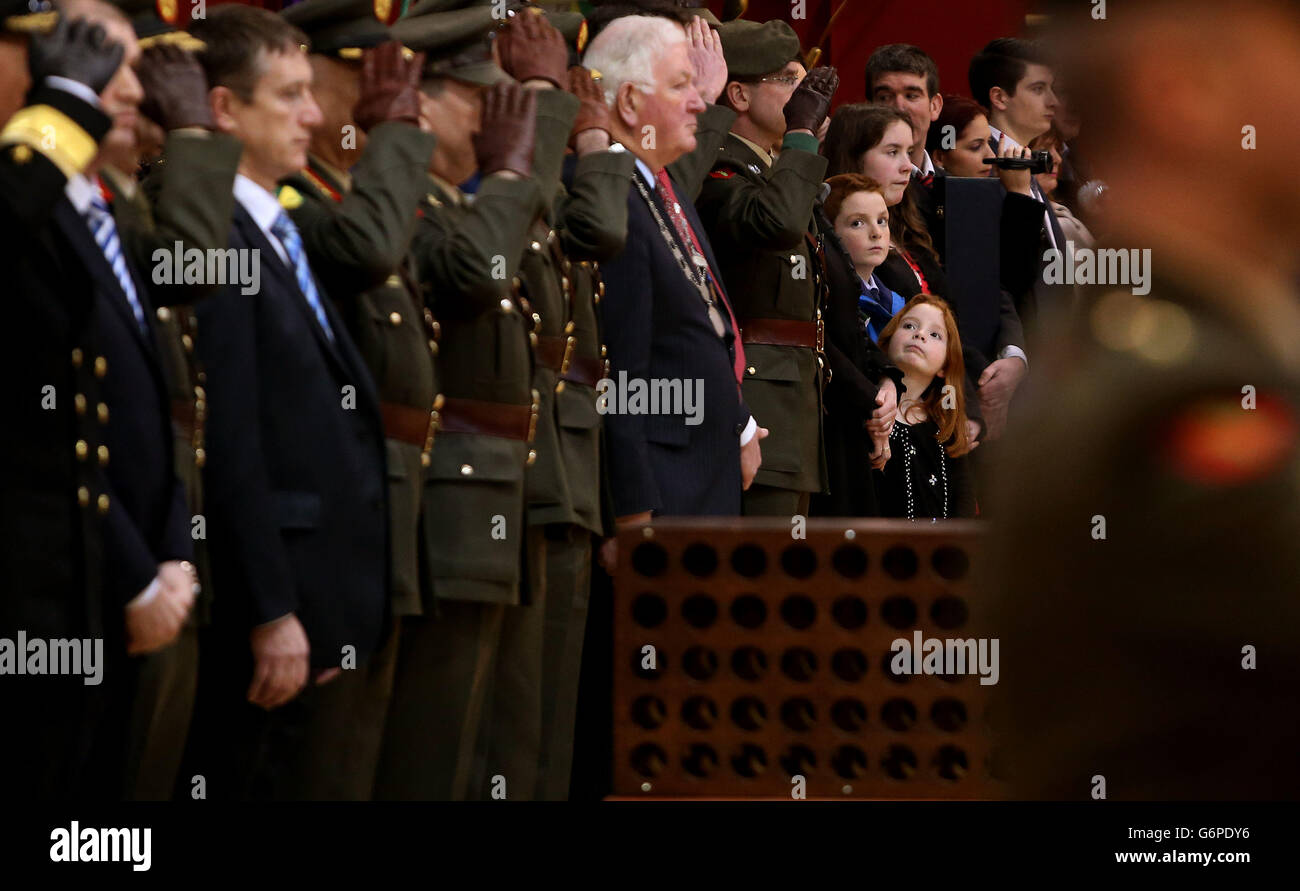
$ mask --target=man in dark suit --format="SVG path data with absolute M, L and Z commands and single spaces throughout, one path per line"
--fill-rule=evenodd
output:
M 740 512 L 741 492 L 751 483 L 762 459 L 758 441 L 763 435 L 738 394 L 744 355 L 732 311 L 716 272 L 718 265 L 690 200 L 678 194 L 667 165 L 696 148 L 696 115 L 706 107 L 695 87 L 685 34 L 677 24 L 659 18 L 628 16 L 608 25 L 590 46 L 584 63 L 602 72 L 606 97 L 611 103 L 612 136 L 638 159 L 630 197 L 627 248 L 604 266 L 607 291 L 604 308 L 612 381 L 606 422 L 611 446 L 611 477 L 616 514 L 622 524 L 648 522 L 653 515 L 734 515 Z M 635 387 L 650 392 L 666 381 L 699 393 L 696 415 L 687 414 L 685 400 L 650 415 L 636 400 Z M 634 55 L 633 49 L 649 45 L 653 52 Z M 650 58 L 648 65 L 629 64 L 629 59 Z
M 991 133 L 990 145 L 995 152 L 1024 149 L 1035 138 L 1049 129 L 1056 114 L 1057 100 L 1053 92 L 1054 74 L 1044 49 L 1033 42 L 1017 38 L 999 38 L 989 43 L 971 60 L 968 76 L 972 97 L 987 110 Z M 1021 317 L 1026 325 L 1039 327 L 1040 315 L 1049 323 L 1059 314 L 1069 311 L 1073 289 L 1064 285 L 1046 285 L 1043 280 L 1044 254 L 1048 249 L 1066 251 L 1065 237 L 1049 201 L 1035 182 L 1030 182 L 1031 197 L 1043 204 L 1038 244 L 1028 239 L 1034 250 L 1033 278 L 1027 281 L 1015 276 L 1004 276 L 1004 282 L 1014 297 Z M 1003 244 L 1004 266 L 1008 250 L 1015 252 L 1023 246 L 1018 244 Z M 1012 269 L 1019 270 L 1025 264 L 1015 263 Z
M 363 731 L 349 735 L 352 788 L 338 787 L 341 798 L 370 799 L 393 680 L 402 618 L 421 614 L 428 583 L 420 553 L 424 469 L 429 464 L 437 417 L 436 324 L 424 306 L 407 253 L 436 137 L 419 126 L 418 58 L 403 59 L 403 49 L 376 15 L 373 0 L 307 0 L 286 8 L 280 16 L 304 30 L 310 38 L 313 93 L 325 120 L 313 131 L 307 166 L 284 182 L 278 196 L 302 234 L 307 257 L 348 326 L 378 388 L 387 449 L 392 613 L 395 619 L 383 646 L 363 671 L 349 672 L 332 685 L 334 695 L 350 695 L 351 707 L 336 710 L 341 719 L 358 723 Z M 339 137 L 354 133 L 355 141 Z
M 375 388 L 363 360 L 309 265 L 299 232 L 274 195 L 279 180 L 303 168 L 311 130 L 322 118 L 310 91 L 311 66 L 299 49 L 306 36 L 274 15 L 251 7 L 229 6 L 214 10 L 191 30 L 208 45 L 202 53 L 217 128 L 242 140 L 244 151 L 234 189 L 237 204 L 230 245 L 259 258 L 260 288 L 228 287 L 199 307 L 200 347 L 208 378 L 208 522 L 216 582 L 228 593 L 213 608 L 224 663 L 201 681 L 201 695 L 213 707 L 198 719 L 219 721 L 194 732 L 224 750 L 195 758 L 194 772 L 231 770 L 210 788 L 218 794 L 282 798 L 335 797 L 350 768 L 336 699 L 326 685 L 342 670 L 360 670 L 381 642 L 388 610 L 388 550 L 384 436 Z

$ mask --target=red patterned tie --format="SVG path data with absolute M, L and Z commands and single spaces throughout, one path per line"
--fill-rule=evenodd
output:
M 666 169 L 659 169 L 656 177 L 666 207 L 679 236 L 683 242 L 693 246 L 694 250 L 699 257 L 707 258 L 690 224 L 681 208 Z M 708 276 L 716 286 L 714 290 L 727 313 L 733 331 L 735 335 L 734 346 L 735 357 L 734 370 L 738 386 L 743 380 L 745 365 L 744 350 L 735 316 L 723 291 L 721 283 L 708 265 L 705 259 Z

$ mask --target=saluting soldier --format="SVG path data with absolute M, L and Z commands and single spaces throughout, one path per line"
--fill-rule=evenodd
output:
M 742 500 L 745 515 L 806 516 L 811 494 L 825 491 L 827 482 L 821 396 L 825 376 L 823 308 L 824 284 L 820 243 L 812 213 L 828 162 L 818 154 L 818 132 L 825 121 L 838 79 L 833 69 L 818 69 L 805 77 L 797 35 L 785 21 L 757 22 L 736 19 L 718 27 L 729 72 L 722 101 L 738 113 L 696 202 L 716 253 L 722 278 L 733 298 L 746 354 L 743 394 L 757 421 L 771 431 L 763 444 L 763 462 Z
M 489 4 L 446 11 L 446 3 L 430 0 L 393 27 L 394 36 L 426 58 L 421 85 L 421 114 L 437 136 L 412 247 L 424 296 L 442 328 L 438 357 L 443 401 L 428 473 L 422 519 L 433 599 L 422 616 L 403 623 L 396 676 L 376 785 L 376 798 L 465 799 L 505 609 L 520 603 L 520 567 L 524 541 L 524 475 L 537 422 L 537 397 L 532 386 L 531 317 L 525 315 L 514 280 L 542 194 L 531 177 L 536 95 L 513 83 L 494 61 L 487 34 L 500 23 Z M 481 179 L 472 201 L 458 186 L 477 175 Z
M 153 321 L 170 400 L 175 470 L 184 487 L 190 524 L 203 513 L 201 470 L 204 462 L 203 427 L 206 404 L 203 373 L 196 356 L 197 327 L 191 305 L 217 285 L 206 273 L 188 282 L 174 258 L 193 249 L 203 252 L 205 271 L 207 251 L 225 249 L 234 200 L 232 188 L 242 148 L 232 136 L 214 132 L 203 70 L 190 53 L 200 42 L 175 27 L 176 6 L 141 0 L 126 0 L 118 5 L 130 16 L 143 53 L 136 70 L 145 94 L 133 144 L 117 145 L 100 174 L 126 250 L 146 276 L 149 291 L 157 305 Z M 191 528 L 200 589 L 194 613 L 171 646 L 141 659 L 131 711 L 131 732 L 124 777 L 126 797 L 144 800 L 171 799 L 191 720 L 199 665 L 199 627 L 206 623 L 214 593 L 204 530 Z M 166 135 L 158 158 L 143 135 L 153 127 Z M 137 183 L 137 169 L 150 169 L 149 179 Z
M 53 218 L 69 178 L 88 169 L 113 122 L 95 98 L 117 72 L 125 49 L 96 24 L 58 20 L 48 3 L 33 10 L 25 0 L 5 0 L 2 7 L 0 90 L 0 253 L 6 273 L 6 323 L 0 336 L 0 412 L 7 421 L 0 452 L 9 479 L 0 490 L 0 586 L 0 636 L 16 642 L 19 630 L 34 638 L 86 639 L 122 635 L 121 603 L 106 602 L 103 583 L 104 517 L 98 501 L 107 488 L 97 462 L 74 457 L 84 448 L 88 455 L 104 442 L 110 412 L 101 390 L 108 363 L 95 348 L 95 306 L 89 272 Z M 0 735 L 0 761 L 5 787 L 15 800 L 67 798 L 84 793 L 89 757 L 105 711 L 104 685 L 85 685 L 83 677 L 7 676 L 0 690 L 9 724 L 23 731 Z
M 390 19 L 399 8 L 380 0 L 303 0 L 280 13 L 310 38 L 313 93 L 324 120 L 313 132 L 305 169 L 284 181 L 277 196 L 302 234 L 303 244 L 330 297 L 335 301 L 378 388 L 386 441 L 393 625 L 384 646 L 362 667 L 346 673 L 330 688 L 332 695 L 348 699 L 351 707 L 331 713 L 359 729 L 344 735 L 350 772 L 338 794 L 351 800 L 371 797 L 395 663 L 402 617 L 423 614 L 427 583 L 421 578 L 421 518 L 425 469 L 429 462 L 437 418 L 437 326 L 420 293 L 408 251 L 436 137 L 421 128 L 418 85 L 423 58 L 407 58 L 380 14 Z
M 547 537 L 546 569 L 547 573 L 546 626 L 542 654 L 541 746 L 535 795 L 540 800 L 562 800 L 568 797 L 573 751 L 579 676 L 591 586 L 592 536 L 613 535 L 613 513 L 601 415 L 595 410 L 596 386 L 608 374 L 598 307 L 604 291 L 599 264 L 624 249 L 627 226 L 627 193 L 635 165 L 634 156 L 624 151 L 611 151 L 609 112 L 596 73 L 577 66 L 569 68 L 569 89 L 581 102 L 570 136 L 562 187 L 557 194 L 554 218 L 564 258 L 563 272 L 567 279 L 573 343 L 568 364 L 561 371 L 555 397 L 561 451 L 568 475 L 569 491 L 576 522 Z M 587 25 L 580 13 L 546 13 L 568 43 L 571 59 L 579 58 L 586 44 Z

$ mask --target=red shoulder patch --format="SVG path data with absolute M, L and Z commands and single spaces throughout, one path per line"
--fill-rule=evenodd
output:
M 711 178 L 718 179 L 729 179 L 735 176 L 735 171 L 727 169 L 711 171 L 709 175 Z
M 1294 408 L 1281 398 L 1269 393 L 1254 394 L 1255 408 L 1248 407 L 1251 396 L 1210 399 L 1200 402 L 1174 416 L 1162 434 L 1164 455 L 1174 473 L 1187 481 L 1205 485 L 1227 486 L 1247 484 L 1276 471 L 1294 450 L 1300 426 Z

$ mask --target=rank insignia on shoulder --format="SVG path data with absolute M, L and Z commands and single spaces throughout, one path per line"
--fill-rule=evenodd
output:
M 1173 472 L 1187 481 L 1210 486 L 1244 485 L 1276 472 L 1295 450 L 1300 424 L 1297 420 L 1295 408 L 1278 396 L 1266 392 L 1257 394 L 1255 408 L 1246 408 L 1245 400 L 1233 396 L 1204 399 L 1182 410 L 1169 419 L 1160 435 L 1164 456 Z
M 752 163 L 748 165 L 748 169 L 755 175 L 759 175 L 762 173 L 762 169 L 756 164 Z
M 716 179 L 729 179 L 735 177 L 735 171 L 728 169 L 721 169 L 719 170 L 710 171 L 709 177 Z
M 277 196 L 280 204 L 285 210 L 293 210 L 301 206 L 304 200 L 302 196 L 296 189 L 289 185 L 283 185 L 279 188 Z

